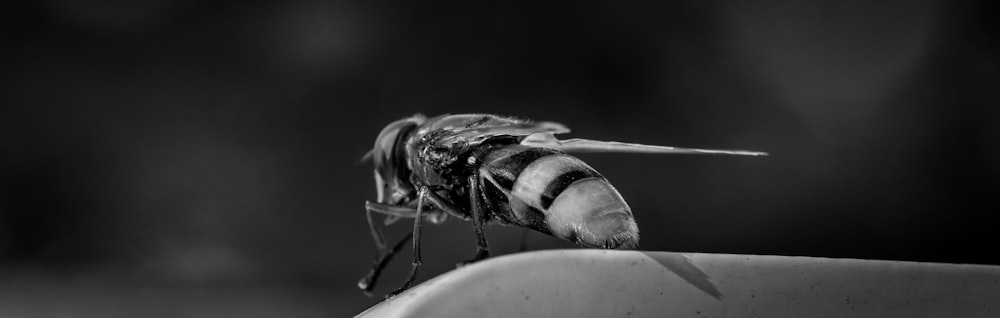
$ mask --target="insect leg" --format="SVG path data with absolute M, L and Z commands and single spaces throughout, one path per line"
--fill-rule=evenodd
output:
M 472 214 L 472 221 L 475 232 L 477 236 L 477 253 L 472 259 L 459 264 L 459 266 L 470 264 L 488 257 L 489 253 L 488 243 L 484 232 L 485 214 L 482 204 L 482 197 L 483 193 L 479 175 L 474 175 L 469 177 L 469 192 Z
M 366 276 L 363 277 L 358 283 L 358 287 L 364 291 L 367 294 L 374 286 L 387 258 L 391 257 L 391 255 L 387 256 L 387 250 L 384 236 L 380 229 L 375 224 L 372 218 L 372 210 L 368 206 L 368 202 L 366 202 L 366 215 L 370 231 L 377 248 L 376 254 L 373 266 Z
M 368 201 L 366 201 L 366 210 L 373 212 L 377 212 L 388 216 L 385 222 L 387 226 L 393 223 L 400 218 L 414 218 L 417 212 L 415 207 L 393 205 Z M 444 214 L 440 209 L 429 209 L 424 211 L 422 215 L 434 224 L 439 224 L 444 222 L 447 218 L 448 215 L 453 213 Z
M 388 295 L 390 297 L 408 289 L 412 284 L 415 279 L 419 267 L 422 263 L 421 259 L 420 244 L 421 231 L 423 215 L 425 213 L 423 201 L 428 200 L 433 207 L 449 214 L 460 216 L 463 215 L 457 207 L 431 190 L 429 186 L 422 186 L 419 191 L 417 201 L 417 206 L 414 218 L 414 226 L 412 234 L 413 246 L 413 261 L 410 274 L 407 279 L 400 288 Z M 433 209 L 425 212 L 431 212 L 436 210 Z
M 394 205 L 387 204 L 374 202 L 370 201 L 366 201 L 365 204 L 366 211 L 371 212 L 375 212 L 386 215 L 399 217 L 406 218 L 413 218 L 416 213 L 416 209 L 411 207 Z M 371 218 L 369 212 L 369 219 Z
M 381 272 L 392 258 L 395 254 L 412 235 L 412 233 L 407 235 L 390 249 L 386 244 L 385 238 L 382 232 L 376 225 L 372 216 L 374 212 L 391 215 L 406 216 L 413 217 L 414 212 L 407 212 L 405 207 L 393 206 L 366 201 L 366 215 L 370 231 L 377 248 L 377 252 L 371 270 L 358 283 L 358 287 L 368 295 L 373 288 Z
M 371 296 L 370 292 L 373 288 L 379 277 L 381 272 L 392 258 L 404 245 L 412 237 L 412 233 L 408 233 L 389 250 L 380 249 L 378 252 L 371 268 L 367 275 L 358 282 L 358 286 L 366 295 Z
M 421 258 L 420 246 L 421 226 L 422 226 L 423 200 L 431 193 L 428 188 L 425 186 L 420 188 L 418 195 L 416 211 L 414 218 L 414 223 L 412 235 L 412 239 L 413 245 L 412 249 L 413 253 L 413 258 L 411 270 L 407 278 L 401 287 L 387 296 L 390 297 L 400 293 L 410 287 L 415 279 L 419 268 L 422 263 Z
M 467 214 L 446 199 L 440 196 L 434 192 L 432 188 L 425 186 L 426 190 L 423 198 L 428 200 L 434 208 L 461 219 L 468 220 L 469 218 Z M 430 211 L 424 211 L 424 213 L 428 213 Z

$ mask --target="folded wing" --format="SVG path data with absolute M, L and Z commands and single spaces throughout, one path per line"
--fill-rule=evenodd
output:
M 529 135 L 522 140 L 520 144 L 528 146 L 551 148 L 566 152 L 584 153 L 607 152 L 634 153 L 669 154 L 712 154 L 758 156 L 766 156 L 767 152 L 762 152 L 742 150 L 724 150 L 708 149 L 686 148 L 630 143 L 611 141 L 602 141 L 576 138 L 564 140 L 557 139 L 552 133 L 544 132 L 540 132 Z

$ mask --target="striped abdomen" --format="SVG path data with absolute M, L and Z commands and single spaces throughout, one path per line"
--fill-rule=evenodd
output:
M 515 145 L 495 149 L 484 157 L 480 172 L 484 178 L 504 195 L 508 204 L 494 204 L 494 208 L 507 211 L 494 211 L 508 222 L 528 227 L 587 246 L 610 248 L 634 248 L 638 241 L 638 230 L 629 207 L 615 188 L 599 173 L 581 160 L 554 149 Z

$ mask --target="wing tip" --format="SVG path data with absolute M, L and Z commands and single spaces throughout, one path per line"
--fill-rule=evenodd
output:
M 758 157 L 764 157 L 769 156 L 769 153 L 765 152 L 755 151 L 739 151 L 744 155 Z
M 731 150 L 709 149 L 687 148 L 676 148 L 679 152 L 677 153 L 702 154 L 709 154 L 732 155 L 747 156 L 756 157 L 760 157 L 769 156 L 769 153 L 765 152 L 758 151 L 740 150 Z
M 769 153 L 765 152 L 756 151 L 734 150 L 730 151 L 719 152 L 722 154 L 733 155 L 747 156 L 754 157 L 764 157 L 769 156 Z

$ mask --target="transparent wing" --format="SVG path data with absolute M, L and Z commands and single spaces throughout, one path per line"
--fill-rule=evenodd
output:
M 498 126 L 493 126 L 479 127 L 459 130 L 454 133 L 454 137 L 471 138 L 483 136 L 497 136 L 501 135 L 520 136 L 527 136 L 540 133 L 553 134 L 558 134 L 570 132 L 569 128 L 562 124 L 554 122 L 541 121 L 541 122 L 522 123 L 510 124 Z
M 714 154 L 735 155 L 758 156 L 765 156 L 768 154 L 763 152 L 740 150 L 722 150 L 708 149 L 686 148 L 628 143 L 612 141 L 602 141 L 576 138 L 564 140 L 559 140 L 550 133 L 536 133 L 526 137 L 520 144 L 535 147 L 542 147 L 556 149 L 566 152 L 586 153 L 587 152 L 613 152 L 636 153 L 669 154 Z
M 522 138 L 536 134 L 545 134 L 549 135 L 569 132 L 568 128 L 561 124 L 553 122 L 539 122 L 519 123 L 505 123 L 502 125 L 484 126 L 448 131 L 444 130 L 436 136 L 432 143 L 441 147 L 450 147 L 454 145 L 459 145 L 464 148 L 469 148 L 477 146 L 484 141 L 497 136 L 512 136 Z

